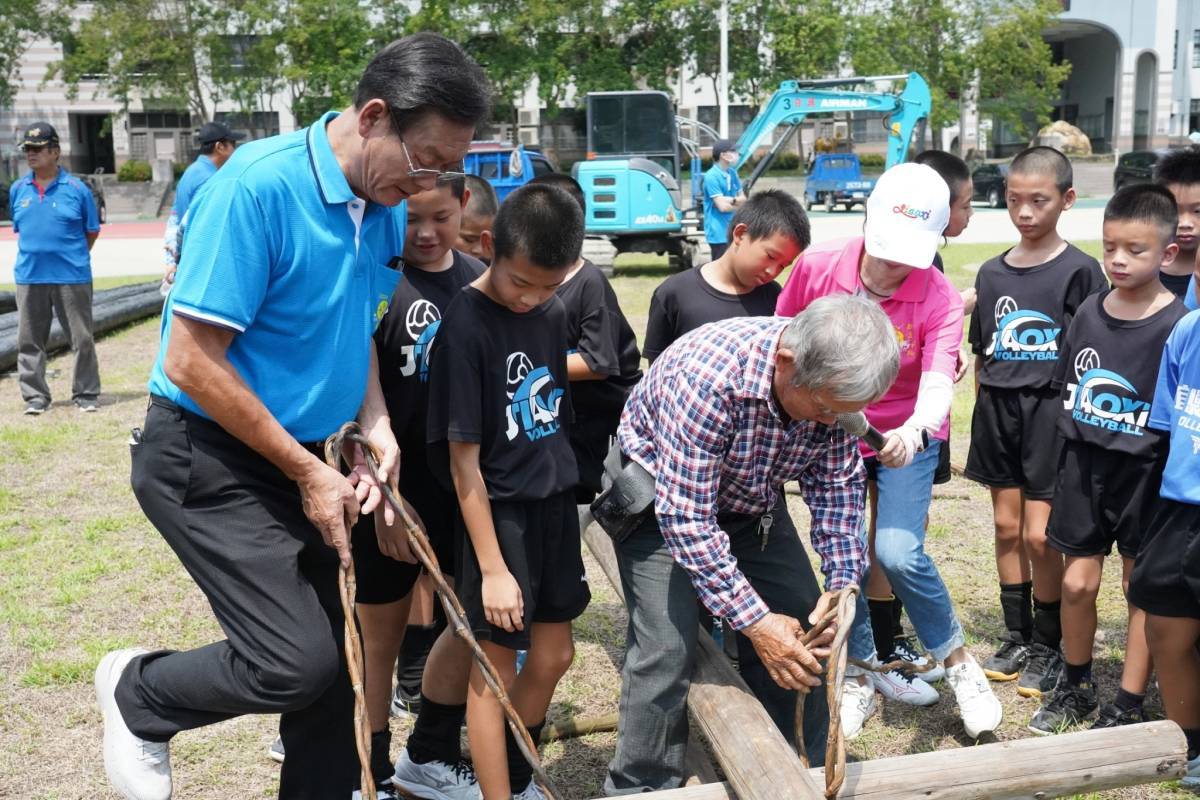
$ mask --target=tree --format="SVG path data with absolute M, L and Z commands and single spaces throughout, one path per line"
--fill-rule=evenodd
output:
M 280 73 L 288 93 L 292 113 L 299 125 L 310 124 L 324 111 L 349 105 L 360 77 L 374 51 L 372 47 L 372 30 L 366 7 L 357 0 L 273 0 L 280 26 L 266 34 L 277 46 L 281 64 Z
M 22 57 L 36 38 L 60 38 L 67 25 L 67 10 L 61 4 L 35 0 L 0 0 L 0 108 L 11 106 L 18 88 L 17 77 Z
M 980 113 L 1007 125 L 1029 137 L 1049 121 L 1062 84 L 1069 76 L 1072 67 L 1069 62 L 1054 63 L 1051 48 L 1040 35 L 1061 8 L 1055 1 L 1029 0 L 1012 4 L 985 27 L 976 48 L 975 63 L 980 75 Z
M 51 67 L 50 75 L 60 75 L 68 87 L 68 96 L 75 96 L 81 81 L 95 77 L 99 85 L 127 107 L 135 95 L 168 107 L 185 108 L 201 120 L 210 120 L 209 97 L 215 103 L 220 97 L 217 85 L 212 80 L 206 56 L 227 32 L 228 4 L 211 0 L 94 0 L 91 16 L 63 35 L 64 58 Z

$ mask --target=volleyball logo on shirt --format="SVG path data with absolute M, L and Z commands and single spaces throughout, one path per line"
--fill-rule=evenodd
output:
M 996 328 L 984 354 L 996 361 L 1041 361 L 1056 360 L 1058 355 L 1057 339 L 1062 329 L 1050 317 L 1038 311 L 1021 309 L 1011 296 L 1003 296 L 997 299 L 994 309 Z
M 536 441 L 557 432 L 561 428 L 558 420 L 563 390 L 555 387 L 554 379 L 546 366 L 536 367 L 524 352 L 517 351 L 509 355 L 506 362 L 507 394 L 509 402 L 505 409 L 507 421 L 506 436 L 510 442 L 523 432 L 530 441 Z
M 401 374 L 407 378 L 419 372 L 419 380 L 423 383 L 428 381 L 429 357 L 432 345 L 441 321 L 440 313 L 436 306 L 427 300 L 420 299 L 413 302 L 408 308 L 405 315 L 405 327 L 409 337 L 415 343 L 401 346 Z
M 1079 351 L 1073 362 L 1075 382 L 1067 384 L 1067 395 L 1063 402 L 1064 409 L 1068 410 L 1075 422 L 1103 429 L 1114 433 L 1140 437 L 1144 435 L 1152 404 L 1139 398 L 1136 388 L 1124 377 L 1112 371 L 1102 368 L 1098 351 L 1089 347 Z

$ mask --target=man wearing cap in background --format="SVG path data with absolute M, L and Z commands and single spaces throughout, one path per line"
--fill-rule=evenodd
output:
M 197 191 L 229 159 L 240 140 L 246 138 L 244 134 L 233 131 L 221 122 L 206 122 L 200 129 L 196 137 L 201 147 L 199 155 L 180 177 L 176 187 L 175 195 L 164 238 L 165 264 L 164 293 L 174 281 L 179 254 L 178 240 L 179 228 L 190 204 Z
M 728 228 L 736 207 L 746 199 L 734 167 L 739 155 L 734 143 L 727 139 L 721 139 L 714 143 L 712 150 L 713 166 L 704 174 L 703 189 L 703 204 L 705 236 L 711 250 L 711 260 L 716 261 L 728 247 Z
M 75 357 L 72 393 L 74 404 L 83 411 L 96 411 L 100 380 L 93 338 L 91 248 L 100 231 L 98 212 L 90 188 L 59 166 L 60 149 L 57 131 L 47 122 L 39 122 L 27 127 L 19 144 L 32 171 L 11 185 L 9 198 L 14 230 L 18 235 L 18 254 L 14 270 L 18 311 L 18 380 L 27 415 L 40 415 L 50 407 L 51 393 L 45 378 L 46 348 L 54 312 L 70 338 Z

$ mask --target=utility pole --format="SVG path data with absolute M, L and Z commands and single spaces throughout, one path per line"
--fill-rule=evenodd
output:
M 718 129 L 721 136 L 726 139 L 729 134 L 729 108 L 728 43 L 728 0 L 722 0 L 720 11 L 720 67 L 718 104 L 719 108 L 719 120 Z

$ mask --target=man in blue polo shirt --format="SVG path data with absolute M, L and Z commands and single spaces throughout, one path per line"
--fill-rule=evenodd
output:
M 729 225 L 737 206 L 746 200 L 741 188 L 741 183 L 734 167 L 739 155 L 734 143 L 727 139 L 720 139 L 714 143 L 712 150 L 713 164 L 703 177 L 703 207 L 705 236 L 710 248 L 712 261 L 718 260 L 728 247 Z
M 14 231 L 18 234 L 18 255 L 14 270 L 18 311 L 18 381 L 27 415 L 40 415 L 50 407 L 51 393 L 46 380 L 46 346 L 55 310 L 63 329 L 69 333 L 75 357 L 72 394 L 77 409 L 95 412 L 100 391 L 100 377 L 93 338 L 91 248 L 99 234 L 99 217 L 90 189 L 59 166 L 60 148 L 58 134 L 48 122 L 38 122 L 26 128 L 20 146 L 32 171 L 11 185 L 9 199 Z
M 208 183 L 190 208 L 179 277 L 164 310 L 159 356 L 150 379 L 151 397 L 144 428 L 132 437 L 132 486 L 142 508 L 205 594 L 227 639 L 187 652 L 124 650 L 107 654 L 96 669 L 96 691 L 104 719 L 104 758 L 108 778 L 122 796 L 144 800 L 172 795 L 168 742 L 177 733 L 248 713 L 281 714 L 280 732 L 287 754 L 280 776 L 280 798 L 347 799 L 358 783 L 352 693 L 341 651 L 344 624 L 337 586 L 339 564 L 349 564 L 348 527 L 380 504 L 379 487 L 356 467 L 348 478 L 323 463 L 321 441 L 355 417 L 382 454 L 384 475 L 396 474 L 399 455 L 378 381 L 372 334 L 393 293 L 404 236 L 397 205 L 460 167 L 477 125 L 488 115 L 491 94 L 482 70 L 448 39 L 426 32 L 399 39 L 376 54 L 358 83 L 352 107 L 325 115 L 305 130 L 244 145 Z
M 201 126 L 196 137 L 200 147 L 199 155 L 180 177 L 176 187 L 174 200 L 168 220 L 164 240 L 164 264 L 165 268 L 164 291 L 173 284 L 179 255 L 178 248 L 179 227 L 193 198 L 202 185 L 220 169 L 233 153 L 238 141 L 246 138 L 244 134 L 233 131 L 221 122 L 206 122 Z

